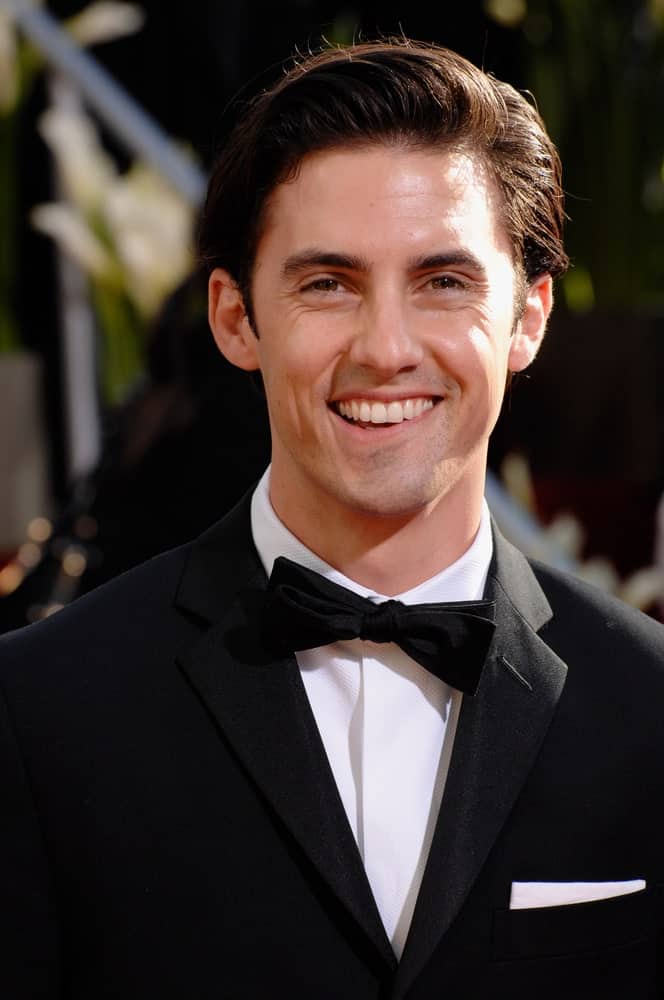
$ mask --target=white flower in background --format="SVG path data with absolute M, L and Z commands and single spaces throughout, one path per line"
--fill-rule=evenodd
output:
M 576 571 L 576 575 L 582 580 L 593 585 L 606 592 L 616 594 L 620 585 L 620 578 L 615 568 L 609 560 L 600 556 L 594 556 L 579 566 Z
M 54 107 L 47 110 L 39 119 L 38 129 L 56 159 L 58 169 L 66 196 L 85 213 L 96 213 L 111 184 L 117 176 L 117 171 L 112 160 L 103 150 L 96 130 L 90 119 L 81 111 Z
M 585 533 L 578 519 L 572 513 L 558 513 L 551 522 L 541 530 L 549 542 L 559 549 L 569 557 L 576 560 L 580 560 L 585 540 Z
M 66 239 L 80 248 L 84 246 L 90 251 L 90 266 L 85 264 L 84 255 L 76 254 L 89 272 L 96 274 L 92 261 L 99 261 L 99 254 L 92 251 L 92 238 L 101 250 L 106 243 L 106 256 L 115 260 L 116 274 L 121 274 L 125 290 L 144 318 L 149 320 L 157 313 L 164 300 L 191 271 L 194 212 L 189 203 L 151 168 L 143 164 L 135 164 L 123 175 L 119 174 L 113 161 L 101 145 L 98 133 L 89 117 L 82 110 L 55 107 L 45 112 L 39 123 L 39 130 L 56 158 L 66 198 L 75 211 L 67 223 L 66 237 L 58 230 L 61 243 Z M 87 219 L 89 240 L 84 241 L 81 229 Z M 58 227 L 62 226 L 61 216 L 57 215 Z
M 111 256 L 100 240 L 92 232 L 85 219 L 75 207 L 64 203 L 51 203 L 36 206 L 31 213 L 31 222 L 37 230 L 52 237 L 86 272 L 95 278 L 104 281 L 113 281 L 117 273 L 117 268 Z
M 135 33 L 143 26 L 145 15 L 140 7 L 131 3 L 113 2 L 109 0 L 98 0 L 86 7 L 83 11 L 66 21 L 66 28 L 75 41 L 82 45 L 92 45 L 102 43 Z
M 485 12 L 498 23 L 509 28 L 513 28 L 521 24 L 527 15 L 528 11 L 528 6 L 526 0 L 485 0 L 484 5 Z
M 192 265 L 191 246 L 192 242 L 194 213 L 188 202 L 181 196 L 151 168 L 141 163 L 135 165 L 109 188 L 102 209 L 115 248 L 123 268 L 128 293 L 144 316 L 149 318 L 155 315 L 165 299 L 190 272 Z
M 659 602 L 664 591 L 664 573 L 654 566 L 641 569 L 635 572 L 623 583 L 618 592 L 618 596 L 624 601 L 637 608 L 646 611 Z
M 14 109 L 18 95 L 18 73 L 16 43 L 16 38 L 12 20 L 5 10 L 0 9 L 0 114 L 7 114 Z
M 532 513 L 536 512 L 536 500 L 529 466 L 527 460 L 523 454 L 516 452 L 510 452 L 505 457 L 501 465 L 501 477 L 507 491 L 519 504 Z

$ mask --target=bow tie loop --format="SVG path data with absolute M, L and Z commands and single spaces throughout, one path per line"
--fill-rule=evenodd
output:
M 494 617 L 495 605 L 487 601 L 410 605 L 392 599 L 376 604 L 330 581 L 311 570 L 281 556 L 275 562 L 269 583 L 264 618 L 264 639 L 279 653 L 290 653 L 320 647 L 341 640 L 359 638 L 379 643 L 393 642 L 399 645 L 410 657 L 450 685 L 471 695 L 477 688 L 495 629 Z
M 285 563 L 316 576 L 313 572 L 281 557 L 274 562 L 278 573 L 273 572 L 270 579 L 264 626 L 264 630 L 272 643 L 283 650 L 296 651 L 328 644 L 341 639 L 349 639 L 357 637 L 361 628 L 364 610 L 363 599 L 347 591 L 354 601 L 344 601 L 332 592 L 325 594 L 316 589 L 304 590 L 291 581 L 293 574 L 289 567 L 287 576 Z

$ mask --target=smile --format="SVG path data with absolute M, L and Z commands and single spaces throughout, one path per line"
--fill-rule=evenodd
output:
M 367 425 L 394 424 L 415 419 L 434 407 L 434 399 L 430 397 L 416 397 L 401 400 L 381 401 L 362 399 L 354 399 L 339 401 L 332 404 L 337 413 L 349 422 Z

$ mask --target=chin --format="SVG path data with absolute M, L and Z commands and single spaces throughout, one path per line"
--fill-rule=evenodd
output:
M 426 488 L 411 484 L 406 488 L 398 488 L 386 489 L 384 481 L 379 489 L 365 490 L 352 490 L 344 497 L 339 497 L 342 503 L 357 514 L 370 518 L 410 519 L 427 510 L 439 499 L 439 491 L 431 484 Z

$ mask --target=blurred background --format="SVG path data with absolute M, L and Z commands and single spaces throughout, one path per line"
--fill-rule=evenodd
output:
M 71 599 L 150 555 L 191 538 L 223 513 L 256 479 L 268 461 L 269 441 L 263 402 L 252 381 L 226 364 L 214 350 L 205 319 L 205 290 L 193 272 L 194 231 L 207 170 L 232 118 L 228 109 L 271 82 L 294 51 L 400 33 L 450 46 L 502 79 L 531 92 L 562 155 L 567 196 L 567 245 L 574 267 L 558 284 L 556 308 L 542 352 L 528 374 L 514 381 L 493 439 L 488 500 L 503 529 L 529 553 L 566 567 L 662 618 L 664 439 L 664 0 L 466 0 L 465 4 L 289 0 L 270 6 L 256 0 L 190 0 L 175 13 L 164 3 L 0 0 L 0 632 L 52 613 Z

